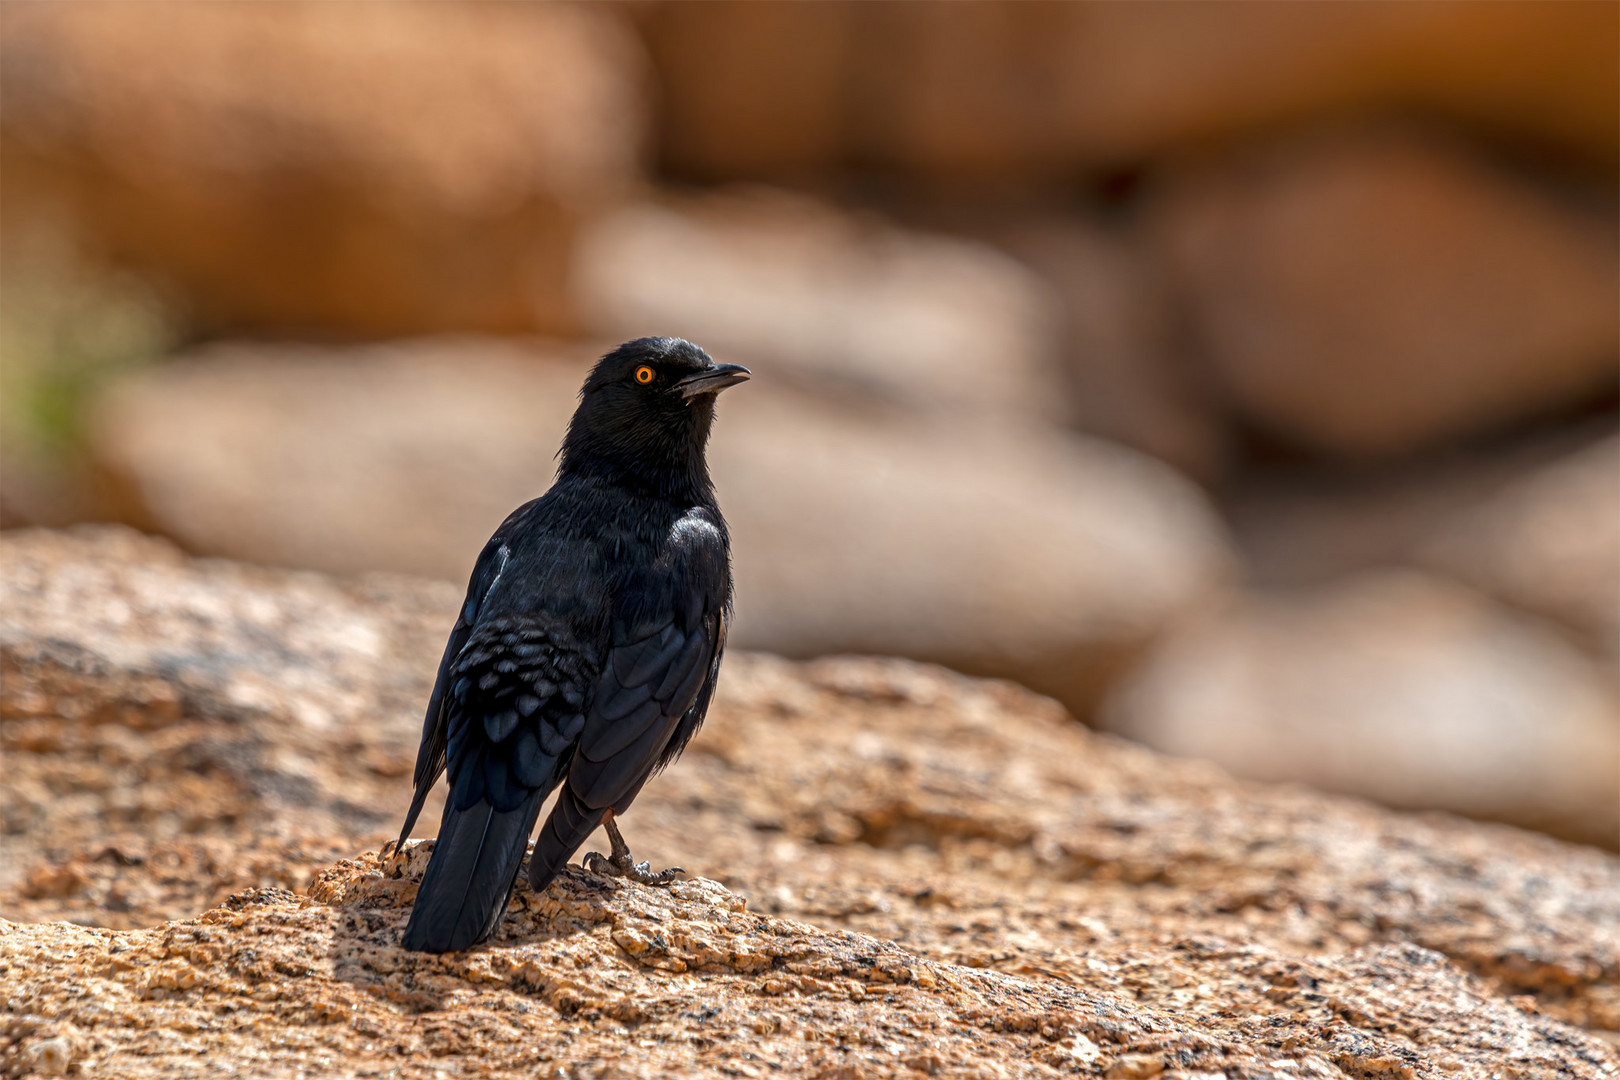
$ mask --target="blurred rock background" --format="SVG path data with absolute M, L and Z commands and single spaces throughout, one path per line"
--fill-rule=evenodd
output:
M 800 657 L 851 651 L 905 655 L 1020 681 L 1059 698 L 1078 719 L 1248 774 L 1523 824 L 1584 842 L 1620 846 L 1620 225 L 1620 8 L 1603 3 L 1409 3 L 369 5 L 0 4 L 0 525 L 125 520 L 202 553 L 326 571 L 401 570 L 457 581 L 507 510 L 543 489 L 583 368 L 609 344 L 640 333 L 683 334 L 757 376 L 723 411 L 712 456 L 737 545 L 738 644 Z

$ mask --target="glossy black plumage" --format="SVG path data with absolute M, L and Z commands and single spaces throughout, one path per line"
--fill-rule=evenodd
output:
M 745 368 L 715 364 L 700 348 L 679 339 L 653 338 L 629 342 L 601 359 L 587 380 L 564 443 L 556 482 L 544 495 L 513 512 L 485 546 L 472 573 L 466 600 L 450 635 L 428 706 L 415 774 L 416 793 L 400 837 L 408 836 L 432 786 L 447 770 L 450 788 L 437 842 L 403 938 L 406 948 L 437 952 L 466 948 L 491 934 L 501 919 L 542 801 L 560 786 L 557 802 L 537 838 L 530 866 L 530 886 L 543 889 L 608 813 L 623 813 L 649 777 L 678 756 L 704 719 L 719 669 L 731 604 L 729 541 L 703 458 L 718 391 L 748 376 Z

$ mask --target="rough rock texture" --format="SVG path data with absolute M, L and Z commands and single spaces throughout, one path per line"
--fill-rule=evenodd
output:
M 1613 662 L 1620 662 L 1620 438 L 1610 437 L 1517 478 L 1438 528 L 1418 545 L 1417 557 L 1490 593 L 1564 623 L 1587 637 Z
M 1339 958 L 1307 961 L 1209 936 L 1190 936 L 1154 950 L 1103 948 L 1087 959 L 1085 979 L 988 971 L 932 960 L 879 938 L 751 912 L 742 898 L 703 878 L 655 891 L 571 871 L 541 894 L 520 891 L 497 938 L 474 951 L 437 957 L 402 952 L 397 938 L 426 860 L 416 847 L 402 857 L 341 862 L 322 874 L 305 899 L 277 889 L 243 892 L 197 918 L 152 930 L 118 933 L 59 924 L 27 927 L 0 921 L 0 967 L 14 1012 L 44 1016 L 11 1052 L 26 1064 L 64 1057 L 86 1075 L 114 1068 L 123 1076 L 211 1076 L 224 1062 L 262 1074 L 385 1075 L 571 1076 L 943 1075 L 1164 1077 L 1429 1077 L 1505 1070 L 1548 1078 L 1613 1076 L 1620 1054 L 1519 1002 L 1503 1001 L 1432 950 L 1381 944 Z
M 980 673 L 1019 678 L 1085 713 L 1113 672 L 1171 619 L 1221 584 L 1231 568 L 1223 531 L 1200 493 L 1168 469 L 1130 451 L 1039 425 L 974 423 L 869 401 L 860 406 L 795 390 L 776 366 L 758 365 L 755 379 L 723 404 L 709 457 L 732 532 L 738 587 L 734 642 L 798 656 L 851 651 L 906 655 Z M 91 428 L 96 457 L 130 497 L 132 520 L 150 522 L 194 551 L 339 571 L 392 568 L 465 581 L 473 554 L 508 511 L 544 489 L 589 356 L 462 341 L 331 351 L 244 346 L 217 348 L 149 373 L 106 400 Z
M 1187 178 L 1161 201 L 1155 226 L 1201 358 L 1218 390 L 1248 419 L 1299 445 L 1355 459 L 1397 455 L 1599 397 L 1613 390 L 1620 353 L 1620 268 L 1614 217 L 1564 207 L 1533 188 L 1491 171 L 1461 152 L 1408 136 L 1352 135 L 1276 148 Z
M 288 837 L 385 829 L 396 815 L 388 794 L 411 773 L 415 743 L 403 719 L 419 709 L 461 592 L 445 583 L 377 577 L 346 583 L 315 575 L 188 560 L 170 545 L 118 528 L 67 533 L 9 532 L 0 543 L 0 648 L 7 770 L 0 879 L 12 884 L 30 868 L 18 851 L 84 849 L 111 869 L 136 865 L 165 876 L 152 887 L 190 894 L 235 871 L 251 875 L 244 884 L 287 884 L 278 878 L 257 882 L 247 864 L 226 870 L 232 851 L 203 841 L 251 829 L 284 860 L 295 848 L 279 847 Z M 29 880 L 26 894 L 60 898 L 79 895 L 85 883 L 72 873 Z M 149 857 L 154 846 L 183 837 L 201 843 Z M 263 820 L 241 822 L 244 805 L 263 811 Z M 348 758 L 339 775 L 330 770 L 334 752 Z M 96 897 L 116 913 L 126 901 Z
M 1276 4 L 1031 4 L 973 3 L 955 5 L 682 3 L 646 5 L 641 18 L 661 85 L 663 161 L 678 174 L 704 180 L 816 177 L 860 167 L 917 182 L 1027 183 L 1070 179 L 1078 171 L 1164 158 L 1190 146 L 1235 141 L 1268 130 L 1349 114 L 1400 112 L 1446 117 L 1480 132 L 1573 151 L 1612 174 L 1620 138 L 1615 97 L 1617 14 L 1610 5 L 1526 3 Z
M 9 215 L 20 220 L 63 210 L 87 241 L 180 285 L 193 315 L 206 323 L 372 334 L 448 329 L 557 329 L 575 325 L 564 279 L 570 239 L 580 218 L 620 197 L 636 182 L 644 122 L 641 52 L 616 11 L 592 6 L 243 4 L 6 4 L 0 24 L 0 135 Z
M 388 588 L 183 559 L 155 540 L 95 531 L 5 535 L 0 630 L 9 862 L 25 867 L 1 886 L 0 979 L 13 1019 L 0 1038 L 7 1070 L 59 1063 L 84 1075 L 203 1076 L 228 1061 L 261 1075 L 649 1075 L 1268 1077 L 1615 1076 L 1620 1058 L 1607 1040 L 1620 1028 L 1620 859 L 1503 827 L 1400 815 L 1300 789 L 1260 786 L 1085 732 L 1049 702 L 1020 690 L 897 661 L 830 660 L 802 666 L 744 653 L 730 658 L 712 718 L 684 759 L 650 786 L 624 821 L 639 854 L 702 876 L 664 891 L 622 886 L 572 870 L 541 896 L 520 889 L 499 937 L 484 948 L 444 958 L 402 954 L 396 943 L 426 852 L 332 861 L 334 848 L 374 846 L 408 799 L 408 780 L 374 764 L 415 741 L 416 703 L 386 696 L 313 726 L 302 704 L 317 670 L 352 688 L 412 685 L 423 700 L 435 650 L 418 628 L 449 617 L 455 601 L 438 587 Z M 369 622 L 389 647 L 348 651 L 286 628 Z M 142 798 L 153 818 L 176 814 L 172 839 L 131 842 L 127 807 Z M 217 675 L 241 667 L 260 682 L 253 709 L 234 702 Z M 258 746 L 259 771 L 232 766 L 231 742 Z M 296 798 L 250 776 L 303 778 Z
M 595 329 L 605 337 L 633 336 L 655 326 L 693 339 L 728 360 L 768 364 L 772 375 L 813 382 L 830 381 L 850 389 L 925 408 L 1060 418 L 1065 411 L 1061 386 L 1050 371 L 1057 327 L 1055 304 L 1034 274 L 996 250 L 960 238 L 914 233 L 874 219 L 859 219 L 822 202 L 766 190 L 751 190 L 684 202 L 630 206 L 608 216 L 581 234 L 573 280 Z
M 1177 630 L 1126 680 L 1103 709 L 1103 721 L 1111 729 L 1168 752 L 1210 759 L 1242 775 L 1271 780 L 1292 779 L 1405 807 L 1430 807 L 1524 824 L 1590 843 L 1620 847 L 1620 707 L 1611 675 L 1542 623 L 1518 618 L 1465 588 L 1412 572 L 1368 572 L 1323 589 L 1254 594 Z

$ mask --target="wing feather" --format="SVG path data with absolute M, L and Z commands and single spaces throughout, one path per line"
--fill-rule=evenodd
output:
M 622 686 L 631 687 L 647 685 L 654 675 L 663 671 L 686 642 L 686 636 L 677 631 L 672 620 L 664 625 L 657 634 L 649 637 L 635 646 L 615 649 L 612 655 L 615 673 Z
M 509 527 L 518 522 L 532 504 L 527 504 L 511 516 L 501 530 L 492 537 L 480 554 L 470 578 L 468 592 L 448 639 L 424 716 L 423 733 L 413 774 L 414 794 L 398 840 L 402 845 L 413 828 L 433 786 L 446 769 L 450 737 L 450 713 L 445 704 L 452 688 L 457 693 L 465 692 L 462 686 L 453 687 L 452 667 L 468 641 L 481 608 L 500 580 L 510 553 L 504 539 Z
M 650 728 L 667 722 L 666 706 L 655 700 L 647 700 L 633 712 L 610 723 L 602 723 L 590 729 L 580 745 L 580 755 L 587 760 L 600 762 L 621 753 Z
M 724 523 L 710 510 L 695 510 L 673 526 L 665 549 L 645 575 L 616 592 L 611 634 L 607 651 L 578 720 L 577 741 L 570 746 L 566 780 L 531 861 L 530 881 L 537 888 L 550 881 L 610 810 L 618 814 L 627 809 L 649 777 L 679 754 L 702 721 L 710 700 L 724 642 L 731 588 Z

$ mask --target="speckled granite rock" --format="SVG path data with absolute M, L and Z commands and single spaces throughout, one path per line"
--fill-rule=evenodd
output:
M 1426 1077 L 1608 1077 L 1620 1070 L 1620 859 L 1507 828 L 1392 813 L 1299 789 L 1256 785 L 1084 731 L 1045 698 L 899 661 L 831 660 L 801 665 L 741 653 L 730 659 L 712 718 L 685 758 L 647 790 L 624 823 L 638 854 L 703 876 L 665 891 L 621 886 L 573 871 L 540 896 L 520 889 L 498 940 L 457 957 L 414 957 L 395 945 L 423 861 L 421 844 L 385 861 L 372 854 L 407 801 L 406 767 L 446 602 L 435 587 L 349 582 L 184 559 L 155 541 L 101 531 L 0 538 L 7 878 L 0 885 L 1 989 L 16 1022 L 0 1035 L 0 1071 L 59 1064 L 82 1075 L 200 1076 L 226 1062 L 254 1075 L 984 1075 Z M 349 688 L 355 702 L 321 716 L 296 705 L 321 678 Z M 258 672 L 260 696 L 246 709 L 221 690 L 232 668 Z M 373 627 L 377 649 L 344 650 L 353 625 Z M 130 606 L 122 621 L 107 616 L 109 594 Z
M 81 850 L 114 866 L 144 861 L 152 845 L 175 839 L 314 836 L 387 828 L 398 816 L 389 796 L 415 760 L 411 715 L 420 708 L 445 631 L 461 597 L 448 585 L 395 577 L 352 582 L 185 557 L 170 545 L 121 529 L 86 529 L 71 533 L 9 532 L 0 543 L 0 704 L 8 769 L 0 805 L 6 825 L 0 836 L 0 884 L 31 873 L 28 853 Z M 219 897 L 218 887 L 294 883 L 277 878 L 219 882 L 187 872 L 170 884 L 186 897 L 178 912 L 192 913 Z M 171 851 L 149 868 L 154 872 L 227 858 L 192 847 Z M 81 896 L 79 888 L 34 881 L 28 890 L 61 898 Z
M 535 1076 L 797 1075 L 827 1077 L 935 1075 L 1166 1077 L 1427 1077 L 1461 1073 L 1557 1077 L 1612 1076 L 1619 1058 L 1599 1041 L 1540 1014 L 1528 1001 L 1505 1001 L 1433 952 L 1411 945 L 1374 945 L 1334 959 L 1306 960 L 1209 936 L 1184 936 L 1155 949 L 1103 947 L 1088 957 L 1083 980 L 988 971 L 932 960 L 869 935 L 750 912 L 741 897 L 704 878 L 659 890 L 613 882 L 573 869 L 541 895 L 520 891 L 496 940 L 469 952 L 432 957 L 403 952 L 396 942 L 426 859 L 418 845 L 386 862 L 369 855 L 324 871 L 306 898 L 275 889 L 243 893 L 194 919 L 140 932 L 0 922 L 0 969 L 12 1010 L 41 1018 L 11 1053 L 30 1064 L 50 1054 L 85 1075 L 207 1077 L 225 1060 L 256 1075 Z

